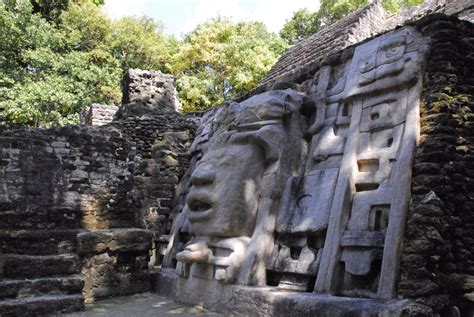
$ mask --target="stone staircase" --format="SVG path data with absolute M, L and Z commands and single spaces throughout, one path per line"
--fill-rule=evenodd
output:
M 0 230 L 0 316 L 30 316 L 47 315 L 53 313 L 77 311 L 84 308 L 84 300 L 82 295 L 83 279 L 80 273 L 82 260 L 76 253 L 77 249 L 77 235 L 82 230 L 70 229 L 48 230 Z

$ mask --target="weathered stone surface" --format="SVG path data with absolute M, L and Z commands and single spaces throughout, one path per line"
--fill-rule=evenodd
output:
M 19 230 L 15 231 L 5 230 L 0 230 L 0 239 L 1 249 L 4 254 L 15 254 L 38 255 L 50 255 L 74 253 L 77 251 L 77 235 L 82 230 L 38 230 L 34 231 L 28 230 Z
M 431 307 L 442 316 L 448 316 L 449 305 L 456 306 L 464 317 L 472 314 L 472 304 L 462 296 L 468 292 L 469 279 L 459 278 L 464 275 L 472 276 L 473 270 L 472 237 L 473 233 L 472 200 L 473 185 L 472 180 L 472 137 L 473 133 L 470 116 L 473 110 L 472 64 L 468 55 L 474 48 L 471 40 L 474 29 L 471 24 L 439 15 L 427 17 L 418 22 L 423 33 L 431 37 L 433 45 L 426 68 L 425 81 L 422 94 L 420 143 L 417 149 L 413 171 L 412 187 L 413 199 L 410 205 L 410 211 L 404 238 L 404 253 L 402 258 L 400 282 L 398 288 L 401 295 Z M 464 1 L 452 1 L 449 6 L 464 5 Z M 456 146 L 464 146 L 463 151 L 457 151 Z
M 28 297 L 30 298 L 6 300 L 0 301 L 0 314 L 3 316 L 44 316 L 59 312 L 65 313 L 80 310 L 82 310 L 84 306 L 82 295 L 44 295 L 46 296 Z
M 78 253 L 83 255 L 92 254 L 99 254 L 109 252 L 123 252 L 147 254 L 151 246 L 152 234 L 150 231 L 142 229 L 113 229 L 104 231 L 86 232 L 80 233 L 77 238 L 78 240 Z
M 142 293 L 129 296 L 118 296 L 97 301 L 92 304 L 86 305 L 84 311 L 67 314 L 66 317 L 95 317 L 99 311 L 101 315 L 105 317 L 120 316 L 149 316 L 172 317 L 199 317 L 206 316 L 221 317 L 226 315 L 217 313 L 203 308 L 201 304 L 195 305 L 188 305 L 179 303 L 173 300 L 168 296 L 160 296 L 155 293 Z
M 189 165 L 189 152 L 199 114 L 186 116 L 170 110 L 174 105 L 172 81 L 170 77 L 159 74 L 148 83 L 139 84 L 146 72 L 141 73 L 128 84 L 149 95 L 140 99 L 137 92 L 132 96 L 140 109 L 123 117 L 123 121 L 114 121 L 102 127 L 66 127 L 57 129 L 7 132 L 0 137 L 0 279 L 10 288 L 0 294 L 0 299 L 8 297 L 8 303 L 23 296 L 26 300 L 13 303 L 38 314 L 45 312 L 39 297 L 47 294 L 64 295 L 81 294 L 83 278 L 86 301 L 92 301 L 97 297 L 136 293 L 149 290 L 148 265 L 153 236 L 169 233 L 173 202 L 178 181 Z M 93 125 L 97 125 L 94 116 L 102 110 L 101 123 L 112 120 L 112 110 L 94 104 L 87 115 Z M 82 269 L 83 275 L 80 286 L 68 282 Z M 63 307 L 51 305 L 51 313 Z M 82 306 L 71 304 L 71 310 L 78 309 Z M 162 94 L 153 98 L 152 93 Z M 168 242 L 160 238 L 161 244 Z
M 81 265 L 81 260 L 78 256 L 72 255 L 39 256 L 15 255 L 3 255 L 3 273 L 6 278 L 35 278 L 53 275 L 62 275 L 75 274 L 79 273 Z
M 316 290 L 349 296 L 393 298 L 400 294 L 417 299 L 421 306 L 413 306 L 404 312 L 429 316 L 431 309 L 448 314 L 469 309 L 467 304 L 459 304 L 459 297 L 451 302 L 440 282 L 433 278 L 432 272 L 467 271 L 469 266 L 461 262 L 472 256 L 468 246 L 472 239 L 462 229 L 450 231 L 451 224 L 473 221 L 468 212 L 453 218 L 451 206 L 473 207 L 469 202 L 470 171 L 466 176 L 459 169 L 470 170 L 461 157 L 470 155 L 470 132 L 458 135 L 459 131 L 471 131 L 469 97 L 458 96 L 453 102 L 463 110 L 462 114 L 449 115 L 454 109 L 449 88 L 434 88 L 424 97 L 425 103 L 434 103 L 436 108 L 422 114 L 427 123 L 417 127 L 422 75 L 430 38 L 433 48 L 427 70 L 435 75 L 427 81 L 455 83 L 454 76 L 444 78 L 442 74 L 464 67 L 456 76 L 467 76 L 469 65 L 453 61 L 455 54 L 447 52 L 449 46 L 443 47 L 441 41 L 449 41 L 457 33 L 446 30 L 456 29 L 456 20 L 434 15 L 345 51 L 322 64 L 314 78 L 303 83 L 305 98 L 301 113 L 306 118 L 301 130 L 311 142 L 302 146 L 308 153 L 303 152 L 301 168 L 279 180 L 271 179 L 278 189 L 268 195 L 280 200 L 278 214 L 264 214 L 270 222 L 265 229 L 274 233 L 272 239 L 259 241 L 262 245 L 271 246 L 263 275 L 258 273 L 258 266 L 254 266 L 253 278 L 238 278 L 237 283 L 277 286 L 288 289 L 309 290 L 316 277 Z M 185 207 L 176 219 L 172 236 L 174 240 L 167 254 L 172 258 L 178 253 L 176 270 L 193 289 L 200 281 L 218 279 L 222 276 L 220 269 L 208 265 L 217 249 L 205 235 L 225 236 L 225 225 L 216 228 L 217 221 L 224 224 L 229 220 L 209 219 L 209 231 L 188 221 L 190 211 Z M 253 120 L 244 113 L 236 119 L 227 119 L 225 114 L 232 105 L 227 105 L 215 111 L 205 119 L 206 125 L 197 129 L 202 136 L 194 146 L 196 153 L 203 152 L 203 165 L 213 156 L 213 141 L 226 139 L 222 131 L 232 131 L 241 118 Z M 402 256 L 401 237 L 404 233 L 410 195 L 410 183 L 415 202 L 419 202 L 427 189 L 439 187 L 435 194 L 429 195 L 410 212 L 410 222 L 406 233 L 410 240 L 405 242 L 406 256 Z M 421 144 L 414 165 L 417 172 L 411 183 L 410 172 L 419 131 L 424 135 L 435 135 L 431 138 L 420 137 Z M 190 199 L 195 213 L 209 210 L 210 204 L 204 199 Z M 267 207 L 271 204 L 260 197 L 257 219 L 260 215 L 260 206 Z M 398 263 L 402 262 L 402 282 L 398 285 Z M 458 41 L 460 51 L 468 50 L 466 41 Z M 248 243 L 246 257 L 251 255 L 253 235 Z M 471 25 L 460 23 L 466 29 L 465 36 L 469 37 Z M 215 191 L 211 196 L 213 201 L 224 194 Z M 432 3 L 417 11 L 430 10 Z M 455 254 L 449 253 L 454 247 L 460 250 Z M 202 173 L 197 162 L 196 174 Z M 226 197 L 219 202 L 228 204 Z M 462 83 L 462 91 L 469 91 Z M 218 159 L 214 165 L 226 161 Z M 219 296 L 211 292 L 205 296 Z M 203 281 L 202 288 L 210 287 Z M 441 196 L 450 196 L 446 202 Z M 247 268 L 244 260 L 241 270 Z M 451 61 L 439 63 L 443 58 Z M 318 186 L 319 182 L 330 186 Z
M 288 51 L 251 97 L 227 103 L 204 114 L 181 115 L 175 111 L 172 78 L 156 72 L 132 71 L 125 80 L 124 105 L 116 115 L 116 120 L 101 128 L 81 127 L 9 132 L 0 138 L 0 285 L 8 289 L 0 291 L 0 307 L 23 307 L 43 313 L 41 294 L 78 295 L 77 273 L 82 264 L 85 300 L 149 290 L 149 249 L 154 249 L 153 263 L 172 268 L 178 276 L 164 270 L 158 276 L 156 288 L 191 303 L 204 302 L 211 308 L 242 314 L 277 315 L 316 313 L 329 316 L 415 315 L 468 316 L 473 312 L 474 240 L 472 148 L 474 123 L 472 70 L 474 39 L 472 23 L 437 14 L 416 21 L 411 18 L 432 11 L 454 10 L 459 17 L 470 16 L 470 3 L 435 0 L 411 11 L 385 20 L 378 0 Z M 401 27 L 343 50 L 339 49 L 397 25 Z M 332 43 L 315 42 L 339 34 Z M 412 302 L 396 301 L 397 297 L 409 298 Z M 424 70 L 429 44 L 432 50 Z M 411 21 L 408 27 L 399 19 Z
M 131 192 L 133 185 L 133 176 L 129 162 L 133 160 L 133 148 L 127 139 L 120 139 L 117 131 L 96 130 L 86 127 L 65 127 L 45 131 L 37 130 L 5 134 L 0 138 L 2 163 L 0 170 L 3 176 L 0 194 L 0 228 L 5 229 L 47 230 L 56 229 L 93 229 L 134 226 L 136 220 L 128 214 L 135 202 Z
M 83 292 L 86 303 L 92 303 L 95 299 L 117 295 L 126 295 L 148 291 L 150 287 L 149 275 L 146 271 L 148 267 L 149 257 L 152 240 L 152 232 L 141 229 L 112 229 L 103 231 L 89 232 L 85 232 L 78 235 L 78 253 L 85 259 L 85 263 L 82 267 L 82 274 L 84 277 L 84 287 Z
M 186 204 L 175 217 L 170 244 L 165 254 L 165 264 L 174 268 L 179 276 L 177 293 L 187 294 L 198 288 L 202 297 L 217 305 L 225 301 L 229 290 L 224 284 L 269 285 L 284 289 L 321 292 L 354 297 L 392 299 L 397 296 L 398 267 L 402 251 L 401 243 L 410 195 L 410 172 L 418 135 L 418 111 L 421 89 L 421 77 L 429 43 L 415 27 L 406 27 L 385 34 L 346 51 L 318 71 L 313 79 L 304 85 L 310 91 L 275 90 L 224 106 L 203 119 L 203 125 L 193 146 L 196 162 L 191 166 L 189 191 L 186 196 Z M 420 243 L 419 250 L 427 246 Z
M 340 56 L 339 51 L 351 45 L 361 42 L 366 39 L 407 24 L 414 22 L 427 15 L 436 12 L 458 17 L 464 20 L 474 22 L 474 6 L 471 0 L 427 0 L 420 5 L 393 15 L 388 14 L 382 7 L 381 2 L 376 1 L 361 10 L 352 13 L 296 44 L 288 49 L 262 80 L 252 94 L 259 93 L 266 90 L 284 83 L 298 84 L 310 78 L 312 74 L 329 60 L 338 60 L 335 56 Z
M 216 281 L 197 278 L 182 279 L 175 275 L 174 272 L 164 270 L 154 279 L 154 289 L 159 294 L 169 296 L 178 301 L 189 304 L 200 304 L 209 309 L 224 313 L 246 316 L 310 316 L 314 315 L 321 316 L 402 316 L 402 313 L 409 301 L 404 300 L 374 301 L 371 300 L 333 296 L 314 293 L 291 292 L 278 290 L 270 287 L 253 287 L 223 284 Z
M 82 269 L 82 273 L 84 278 L 84 286 L 83 291 L 85 303 L 92 303 L 97 299 L 117 295 L 127 295 L 142 292 L 150 291 L 150 276 L 146 269 L 148 265 L 149 256 L 140 256 L 121 253 L 115 254 L 102 253 L 102 254 L 92 256 L 87 258 L 85 264 Z
M 372 36 L 384 30 L 384 19 L 385 13 L 379 2 L 375 1 L 374 3 L 359 11 L 354 12 L 300 42 L 288 49 L 262 80 L 257 91 L 267 89 L 276 84 L 283 82 L 300 82 L 310 78 L 311 74 L 320 67 L 323 59 L 329 55 L 337 52 L 349 46 Z
M 83 109 L 80 113 L 80 123 L 86 125 L 97 126 L 101 126 L 109 123 L 113 121 L 114 116 L 118 109 L 118 107 L 114 105 L 104 105 L 95 103 L 90 106 Z
M 173 83 L 174 79 L 171 75 L 164 74 L 159 71 L 151 71 L 136 69 L 129 69 L 123 80 L 122 85 L 123 94 L 122 103 L 123 105 L 130 104 L 135 104 L 150 109 L 157 109 L 162 112 L 181 111 L 181 106 L 177 100 L 176 91 Z M 127 116 L 121 109 L 123 115 Z
M 226 132 L 221 126 L 222 132 L 212 139 L 208 150 L 195 168 L 190 177 L 191 186 L 184 213 L 190 223 L 190 233 L 194 236 L 184 250 L 175 256 L 179 263 L 179 272 L 184 276 L 195 274 L 217 279 L 228 283 L 234 281 L 240 273 L 242 280 L 260 278 L 247 276 L 255 270 L 253 257 L 258 255 L 246 255 L 247 250 L 256 247 L 249 244 L 256 227 L 263 226 L 257 219 L 257 210 L 265 214 L 259 201 L 259 197 L 267 197 L 277 202 L 268 191 L 273 185 L 270 181 L 281 173 L 289 173 L 290 152 L 285 153 L 284 149 L 297 149 L 298 139 L 291 138 L 298 135 L 298 130 L 291 131 L 283 123 L 288 120 L 294 121 L 290 127 L 297 130 L 298 110 L 303 98 L 298 92 L 289 89 L 282 91 L 274 91 L 251 98 L 239 104 L 233 104 L 228 108 L 225 120 L 234 121 L 234 126 Z M 243 263 L 246 257 L 251 264 Z M 215 269 L 215 273 L 203 273 Z M 265 247 L 261 240 L 259 248 Z M 294 164 L 299 159 L 295 157 Z M 245 268 L 240 271 L 242 264 Z
M 72 275 L 64 277 L 48 277 L 22 280 L 6 279 L 0 280 L 0 298 L 21 298 L 31 296 L 52 294 L 50 295 L 61 294 L 79 294 L 82 292 L 83 284 L 83 280 L 81 275 Z

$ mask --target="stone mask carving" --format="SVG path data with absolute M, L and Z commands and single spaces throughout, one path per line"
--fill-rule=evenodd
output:
M 189 209 L 189 220 L 191 224 L 191 233 L 198 236 L 204 235 L 209 236 L 225 237 L 250 236 L 254 226 L 258 203 L 260 183 L 263 174 L 264 168 L 261 150 L 256 144 L 232 144 L 228 146 L 209 151 L 201 160 L 191 176 L 192 186 L 186 202 Z
M 191 275 L 231 282 L 235 280 L 237 272 L 243 261 L 255 227 L 264 176 L 275 172 L 279 168 L 274 164 L 279 161 L 283 152 L 282 145 L 287 134 L 284 130 L 284 120 L 294 110 L 286 100 L 291 95 L 300 96 L 295 92 L 274 91 L 270 93 L 256 96 L 238 104 L 234 104 L 229 108 L 231 117 L 228 131 L 223 131 L 212 140 L 208 150 L 196 166 L 190 177 L 191 187 L 186 200 L 187 215 L 190 225 L 189 233 L 194 236 L 184 250 L 175 256 L 178 261 L 177 272 L 183 276 Z

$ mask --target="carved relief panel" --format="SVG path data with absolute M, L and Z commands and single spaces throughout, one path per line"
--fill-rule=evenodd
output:
M 397 271 L 410 188 L 410 173 L 418 130 L 418 107 L 420 96 L 421 73 L 428 44 L 413 28 L 407 27 L 382 36 L 357 47 L 348 72 L 342 102 L 352 104 L 352 116 L 331 211 L 331 218 L 327 234 L 331 238 L 326 240 L 315 290 L 348 296 L 386 298 L 394 298 Z
M 407 27 L 385 34 L 348 51 L 339 63 L 322 67 L 315 76 L 317 82 L 306 96 L 291 89 L 271 91 L 231 105 L 220 113 L 219 127 L 214 127 L 212 135 L 202 149 L 203 155 L 190 175 L 191 184 L 181 222 L 187 224 L 192 238 L 176 255 L 176 272 L 184 278 L 196 278 L 248 285 L 273 285 L 285 289 L 322 292 L 340 295 L 375 298 L 392 298 L 396 296 L 395 288 L 405 220 L 410 191 L 410 173 L 418 132 L 418 107 L 423 66 L 429 43 L 413 28 Z

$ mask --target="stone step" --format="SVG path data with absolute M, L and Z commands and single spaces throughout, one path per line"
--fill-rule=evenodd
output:
M 15 209 L 9 210 L 0 210 L 0 229 L 7 230 L 11 228 L 29 230 L 74 229 L 79 229 L 82 225 L 82 211 L 78 208 L 77 210 L 63 209 L 53 209 L 42 212 L 35 210 L 34 211 L 22 212 Z
M 54 313 L 65 313 L 77 311 L 85 309 L 82 295 L 47 295 L 45 296 L 28 297 L 19 299 L 9 299 L 0 301 L 0 316 L 4 317 L 23 316 L 39 316 L 50 315 Z
M 76 294 L 81 294 L 83 286 L 82 275 L 71 275 L 69 276 L 61 276 L 31 279 L 24 279 L 20 280 L 12 279 L 0 279 L 0 298 L 21 298 L 31 296 L 47 295 Z
M 4 230 L 0 230 L 0 245 L 1 251 L 5 254 L 47 255 L 52 255 L 72 253 L 77 253 L 77 235 L 84 230 Z
M 33 256 L 13 254 L 3 254 L 3 260 L 0 264 L 0 272 L 3 272 L 3 277 L 12 279 L 31 278 L 35 278 L 59 275 L 67 275 L 79 273 L 81 266 L 81 259 L 76 255 L 61 255 Z

